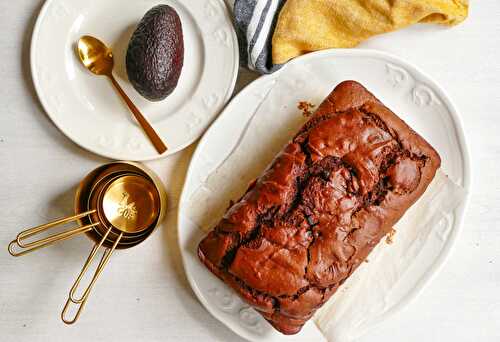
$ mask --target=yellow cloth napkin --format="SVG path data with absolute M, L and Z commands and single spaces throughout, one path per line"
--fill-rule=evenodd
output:
M 371 36 L 396 30 L 417 23 L 436 23 L 448 25 L 454 25 L 460 23 L 468 16 L 468 0 L 318 0 L 287 0 L 280 13 L 272 41 L 272 58 L 273 64 L 282 64 L 295 57 L 309 52 L 329 48 L 342 48 L 353 47 Z

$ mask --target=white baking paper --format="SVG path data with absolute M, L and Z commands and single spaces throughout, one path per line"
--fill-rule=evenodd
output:
M 381 242 L 369 256 L 368 262 L 362 265 L 314 316 L 315 323 L 329 341 L 340 342 L 350 341 L 366 333 L 372 327 L 385 319 L 409 301 L 424 278 L 439 265 L 449 246 L 447 240 L 450 234 L 457 234 L 453 229 L 453 212 L 465 195 L 464 189 L 447 178 L 444 171 L 439 171 L 423 197 L 410 209 L 395 227 L 396 231 L 393 244 Z M 307 79 L 297 80 L 296 73 L 283 73 L 271 88 L 263 90 L 261 102 L 243 131 L 242 135 L 215 170 L 211 172 L 190 198 L 189 209 L 191 219 L 205 231 L 209 231 L 220 219 L 232 200 L 238 200 L 252 180 L 258 177 L 279 151 L 307 120 L 296 107 L 299 101 L 306 101 L 318 105 L 328 94 L 335 82 L 328 72 L 310 72 L 305 65 L 300 74 L 308 75 Z M 306 99 L 300 94 L 308 94 Z
M 465 194 L 463 188 L 452 182 L 440 169 L 427 190 L 417 203 L 412 206 L 394 228 L 396 229 L 392 244 L 387 244 L 384 240 L 370 253 L 367 263 L 362 264 L 342 286 L 339 290 L 314 316 L 315 322 L 329 341 L 341 342 L 352 341 L 361 336 L 395 312 L 411 299 L 410 293 L 437 263 L 453 226 L 451 213 L 462 200 Z

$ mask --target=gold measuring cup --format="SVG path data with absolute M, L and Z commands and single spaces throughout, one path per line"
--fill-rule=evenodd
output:
M 89 215 L 95 213 L 95 209 L 84 206 L 80 203 L 83 199 L 85 203 L 90 197 L 92 192 L 93 186 L 105 177 L 125 172 L 130 172 L 142 175 L 150 179 L 161 191 L 164 195 L 164 190 L 161 182 L 155 174 L 144 166 L 140 164 L 131 162 L 115 162 L 103 165 L 89 173 L 81 182 L 77 189 L 75 197 L 75 215 L 70 217 L 59 219 L 43 225 L 26 230 L 18 234 L 17 238 L 9 244 L 9 253 L 14 256 L 20 256 L 59 241 L 65 240 L 82 233 L 86 233 L 91 238 L 95 241 L 95 233 L 98 223 L 84 219 Z M 65 223 L 73 222 L 77 220 L 80 226 L 46 238 L 29 242 L 25 242 L 26 239 Z M 21 249 L 19 252 L 15 251 L 14 247 Z
M 141 175 L 130 172 L 126 172 L 124 173 L 115 173 L 110 177 L 104 177 L 99 179 L 94 185 L 91 190 L 91 194 L 96 193 L 98 196 L 89 196 L 87 203 L 87 207 L 82 210 L 87 210 L 87 208 L 96 208 L 100 200 L 99 196 L 101 196 L 105 187 L 107 187 L 111 181 L 125 175 Z M 93 223 L 97 222 L 102 223 L 96 227 L 96 231 L 101 237 L 107 233 L 108 228 L 111 224 L 105 215 L 99 215 L 99 210 L 89 215 L 90 219 Z M 124 243 L 136 241 L 138 237 L 148 233 L 147 229 L 136 232 L 126 232 L 124 233 L 120 242 Z M 112 242 L 121 234 L 112 230 L 108 234 L 106 239 Z M 156 212 L 156 210 L 152 209 L 152 213 Z M 149 192 L 154 194 L 154 191 Z
M 104 182 L 103 177 L 94 182 L 93 188 L 87 189 L 77 196 L 75 203 L 75 212 L 83 212 L 88 210 L 92 205 L 90 201 L 92 191 L 99 191 L 95 189 Z M 136 234 L 132 233 L 125 233 L 116 248 L 119 249 L 132 247 L 129 245 L 135 245 L 138 243 L 137 238 L 143 235 L 150 234 L 151 230 L 155 228 L 156 224 L 144 231 Z M 102 224 L 95 226 L 94 230 L 87 232 L 87 235 L 93 240 L 98 242 L 108 230 L 105 225 L 107 222 L 103 220 Z M 89 225 L 101 220 L 94 215 L 88 215 L 78 220 L 81 226 Z M 110 247 L 114 244 L 114 240 L 120 235 L 112 230 L 109 234 L 103 246 Z M 115 176 L 119 174 L 115 171 L 113 175 Z M 130 170 L 125 172 L 131 173 Z
M 29 229 L 22 232 L 9 245 L 9 253 L 16 257 L 85 232 L 96 244 L 92 249 L 78 277 L 72 287 L 61 316 L 62 320 L 68 324 L 72 324 L 78 319 L 92 288 L 115 249 L 130 248 L 145 240 L 155 229 L 161 221 L 166 211 L 166 195 L 161 182 L 155 174 L 141 164 L 129 162 L 114 162 L 100 167 L 88 174 L 82 181 L 77 189 L 75 197 L 75 216 L 56 220 L 47 224 Z M 76 298 L 75 293 L 83 276 L 87 271 L 98 251 L 102 247 L 106 248 L 90 282 L 80 298 Z M 25 240 L 58 225 L 78 220 L 80 226 L 46 238 L 29 242 Z M 65 317 L 70 303 L 78 304 L 78 308 L 74 317 L 70 320 Z M 22 250 L 16 253 L 14 246 Z
M 148 229 L 155 221 L 159 215 L 160 203 L 159 194 L 152 182 L 143 176 L 132 174 L 121 174 L 102 183 L 90 196 L 90 203 L 95 210 L 89 215 L 92 220 L 99 222 L 99 227 L 106 226 L 107 229 L 99 242 L 93 248 L 83 268 L 71 289 L 70 294 L 61 316 L 65 323 L 73 323 L 78 317 L 85 304 L 90 292 L 98 277 L 109 260 L 116 247 L 126 233 L 141 233 Z M 81 297 L 77 298 L 75 294 L 82 278 L 89 268 L 99 249 L 113 230 L 120 235 L 114 240 L 111 248 L 106 248 L 89 285 L 84 291 Z M 71 302 L 80 305 L 73 319 L 66 319 L 66 313 Z M 136 238 L 139 242 L 144 239 L 143 235 Z

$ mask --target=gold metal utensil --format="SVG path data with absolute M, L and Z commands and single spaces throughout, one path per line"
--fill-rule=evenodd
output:
M 84 206 L 78 208 L 83 210 L 74 211 L 76 214 L 72 216 L 58 219 L 48 223 L 32 228 L 23 231 L 18 234 L 15 240 L 11 241 L 8 247 L 9 253 L 13 256 L 20 256 L 50 245 L 54 243 L 68 239 L 80 234 L 89 232 L 96 229 L 100 224 L 99 220 L 90 220 L 83 224 L 74 228 L 37 240 L 30 239 L 39 234 L 61 225 L 76 221 L 79 221 L 88 216 L 93 215 L 97 215 L 97 207 Z M 97 198 L 98 194 L 92 185 L 91 191 L 86 194 L 88 203 L 91 198 Z M 101 175 L 92 181 L 98 184 L 104 179 Z M 85 179 L 81 183 L 77 190 L 77 198 L 81 188 L 85 185 Z M 112 176 L 113 173 L 104 176 L 104 178 Z
M 91 215 L 97 214 L 100 223 L 109 222 L 108 229 L 99 242 L 93 247 L 87 260 L 72 287 L 68 298 L 61 315 L 62 320 L 68 324 L 74 323 L 78 318 L 96 281 L 125 233 L 139 233 L 149 228 L 158 217 L 160 209 L 160 201 L 159 194 L 152 182 L 142 176 L 129 174 L 110 179 L 98 192 L 97 199 L 95 204 L 96 212 Z M 99 250 L 103 245 L 112 229 L 120 233 L 114 241 L 112 247 L 106 249 L 89 284 L 78 299 L 75 294 L 83 277 L 87 271 Z M 78 308 L 74 317 L 70 319 L 65 317 L 71 303 L 77 304 Z
M 118 175 L 122 173 L 136 173 L 151 179 L 157 186 L 159 190 L 164 191 L 160 181 L 154 173 L 146 171 L 148 169 L 140 170 L 138 169 L 133 162 L 118 162 L 110 164 L 99 174 L 105 176 L 110 175 L 110 177 Z M 85 212 L 88 208 L 92 207 L 90 200 L 91 195 L 100 184 L 100 179 L 89 179 L 88 184 L 90 184 L 77 193 L 75 199 L 75 212 Z M 149 236 L 157 225 L 156 223 L 151 228 L 143 232 L 136 234 L 125 234 L 116 248 L 119 249 L 132 247 L 129 245 L 136 245 L 138 242 L 136 237 L 143 234 Z M 101 224 L 96 226 L 93 230 L 86 232 L 86 235 L 95 242 L 99 242 L 107 230 L 106 226 Z M 119 236 L 119 232 L 111 231 L 106 242 L 102 245 L 106 247 L 111 247 L 115 239 Z M 78 220 L 79 224 L 83 226 L 96 222 L 88 215 Z M 164 199 L 166 195 L 162 193 L 161 198 Z M 162 215 L 163 209 L 161 209 L 160 215 Z
M 97 75 L 103 75 L 108 77 L 123 99 L 126 103 L 143 130 L 150 140 L 159 154 L 161 154 L 168 150 L 160 137 L 139 110 L 133 103 L 123 90 L 112 74 L 114 63 L 112 51 L 101 41 L 93 36 L 81 36 L 77 44 L 78 55 L 83 65 L 93 73 Z
M 58 234 L 52 235 L 46 238 L 29 242 L 25 242 L 26 239 L 57 226 L 71 222 L 73 222 L 94 212 L 96 210 L 92 210 L 69 217 L 60 219 L 20 232 L 17 236 L 8 246 L 9 253 L 13 256 L 20 256 L 41 248 L 45 247 L 54 243 L 68 239 L 85 232 L 91 231 L 98 223 L 93 223 L 68 230 Z M 21 251 L 15 251 L 16 246 Z
M 103 209 L 93 214 L 89 215 L 92 222 L 98 222 L 102 223 L 98 226 L 96 226 L 96 231 L 102 236 L 107 233 L 108 228 L 114 225 L 108 219 L 108 217 Z M 137 230 L 136 231 L 126 230 L 121 238 L 120 243 L 134 242 L 140 239 L 141 235 L 149 233 L 147 229 Z M 102 196 L 106 193 L 100 189 L 95 189 L 100 194 L 98 198 L 93 197 L 89 198 L 88 208 L 96 207 L 97 203 L 103 202 Z M 121 230 L 114 229 L 109 232 L 108 236 L 108 240 L 113 241 L 119 237 Z M 107 183 L 102 182 L 100 186 L 104 189 L 110 186 L 109 184 L 114 181 L 118 179 L 118 176 L 106 182 Z M 149 200 L 153 206 L 159 202 L 154 198 L 149 198 Z M 150 213 L 156 213 L 158 210 L 154 207 L 150 209 Z M 155 196 L 156 192 L 151 191 L 145 194 L 151 196 L 151 195 Z M 133 176 L 133 174 L 125 174 L 129 176 Z
M 115 162 L 98 167 L 87 175 L 81 182 L 77 189 L 75 197 L 75 211 L 76 215 L 23 231 L 9 245 L 9 253 L 16 257 L 85 232 L 95 243 L 77 279 L 72 287 L 61 316 L 62 320 L 68 324 L 74 323 L 79 317 L 81 312 L 87 301 L 91 290 L 115 249 L 130 248 L 144 241 L 155 229 L 161 221 L 166 211 L 166 195 L 161 182 L 155 174 L 141 164 L 130 162 Z M 83 276 L 87 271 L 98 251 L 102 247 L 106 248 L 89 284 L 81 296 L 77 298 L 75 293 Z M 79 227 L 38 240 L 28 242 L 24 241 L 60 224 L 78 220 Z M 75 316 L 70 319 L 66 318 L 67 311 L 71 303 L 78 305 Z

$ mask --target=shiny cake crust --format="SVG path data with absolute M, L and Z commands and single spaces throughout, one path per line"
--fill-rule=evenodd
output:
M 423 193 L 433 178 L 440 165 L 440 157 L 429 144 L 357 82 L 345 81 L 338 85 L 319 107 L 315 113 L 264 172 L 248 189 L 241 199 L 230 208 L 219 223 L 200 243 L 198 249 L 199 258 L 209 269 L 237 292 L 243 299 L 257 310 L 278 330 L 285 334 L 296 334 L 318 308 L 323 305 L 362 262 L 381 239 Z

